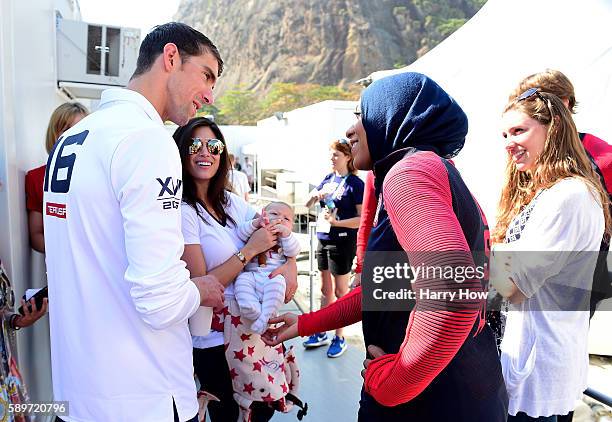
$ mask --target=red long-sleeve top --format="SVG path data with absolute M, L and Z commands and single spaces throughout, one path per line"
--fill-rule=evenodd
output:
M 419 298 L 417 293 L 416 304 L 408 323 L 404 340 L 398 353 L 385 355 L 373 360 L 366 371 L 365 390 L 379 403 L 386 406 L 395 406 L 409 401 L 420 394 L 453 358 L 471 331 L 481 309 L 482 301 L 455 301 L 452 308 L 443 301 Z M 431 152 L 421 152 L 403 159 L 393 166 L 385 178 L 383 186 L 383 201 L 396 237 L 412 262 L 422 262 L 423 257 L 428 257 L 430 265 L 435 265 L 433 253 L 424 255 L 412 251 L 470 251 L 469 247 L 452 206 L 452 197 L 446 169 L 440 158 Z M 346 326 L 361 320 L 361 289 L 358 288 L 331 305 L 319 311 L 302 315 L 298 318 L 298 331 L 302 336 Z M 472 291 L 483 291 L 479 280 L 468 280 L 460 285 L 444 285 L 441 289 L 449 290 L 454 288 Z M 418 278 L 412 288 L 436 290 L 444 283 L 440 280 Z M 455 255 L 453 265 L 474 266 L 470 254 Z
M 376 212 L 377 200 L 375 192 L 374 175 L 372 171 L 369 171 L 366 176 L 362 205 L 360 225 L 358 230 L 356 243 L 357 249 L 356 253 L 357 261 L 355 272 L 360 273 L 362 272 L 363 262 L 367 246 L 368 240 L 372 227 Z
M 605 141 L 591 134 L 584 133 L 582 141 L 585 148 L 593 158 L 604 178 L 604 184 L 609 194 L 612 195 L 612 146 Z M 364 194 L 364 204 L 365 202 L 365 192 Z

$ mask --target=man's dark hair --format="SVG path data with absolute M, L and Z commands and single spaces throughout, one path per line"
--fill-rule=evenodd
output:
M 140 47 L 137 62 L 137 66 L 132 78 L 139 76 L 150 70 L 154 62 L 159 55 L 163 53 L 164 46 L 169 43 L 174 43 L 177 47 L 181 56 L 185 58 L 192 56 L 198 56 L 206 52 L 213 54 L 218 62 L 218 76 L 220 76 L 223 70 L 223 61 L 217 48 L 208 37 L 191 27 L 185 24 L 177 22 L 171 22 L 162 25 L 156 26 L 151 32 L 147 34 Z

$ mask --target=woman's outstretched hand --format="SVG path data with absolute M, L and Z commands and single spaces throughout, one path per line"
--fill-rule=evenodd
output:
M 278 324 L 282 324 L 273 328 L 269 328 L 261 337 L 264 342 L 265 343 L 270 346 L 275 346 L 285 341 L 296 337 L 299 335 L 298 330 L 298 316 L 291 313 L 286 313 L 279 316 L 271 318 L 269 321 L 269 325 Z

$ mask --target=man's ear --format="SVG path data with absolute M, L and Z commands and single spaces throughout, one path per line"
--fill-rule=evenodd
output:
M 181 65 L 181 61 L 180 54 L 177 47 L 174 43 L 167 43 L 163 49 L 162 56 L 163 66 L 165 71 L 169 72 L 176 68 L 177 68 Z

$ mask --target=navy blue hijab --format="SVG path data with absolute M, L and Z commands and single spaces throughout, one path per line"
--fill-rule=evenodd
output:
M 423 74 L 412 72 L 407 72 L 383 78 L 371 84 L 362 94 L 361 102 L 362 122 L 366 132 L 369 151 L 376 170 L 376 163 L 384 159 L 396 151 L 412 149 L 431 151 L 444 158 L 452 158 L 463 148 L 468 128 L 467 117 L 459 105 L 435 82 Z

